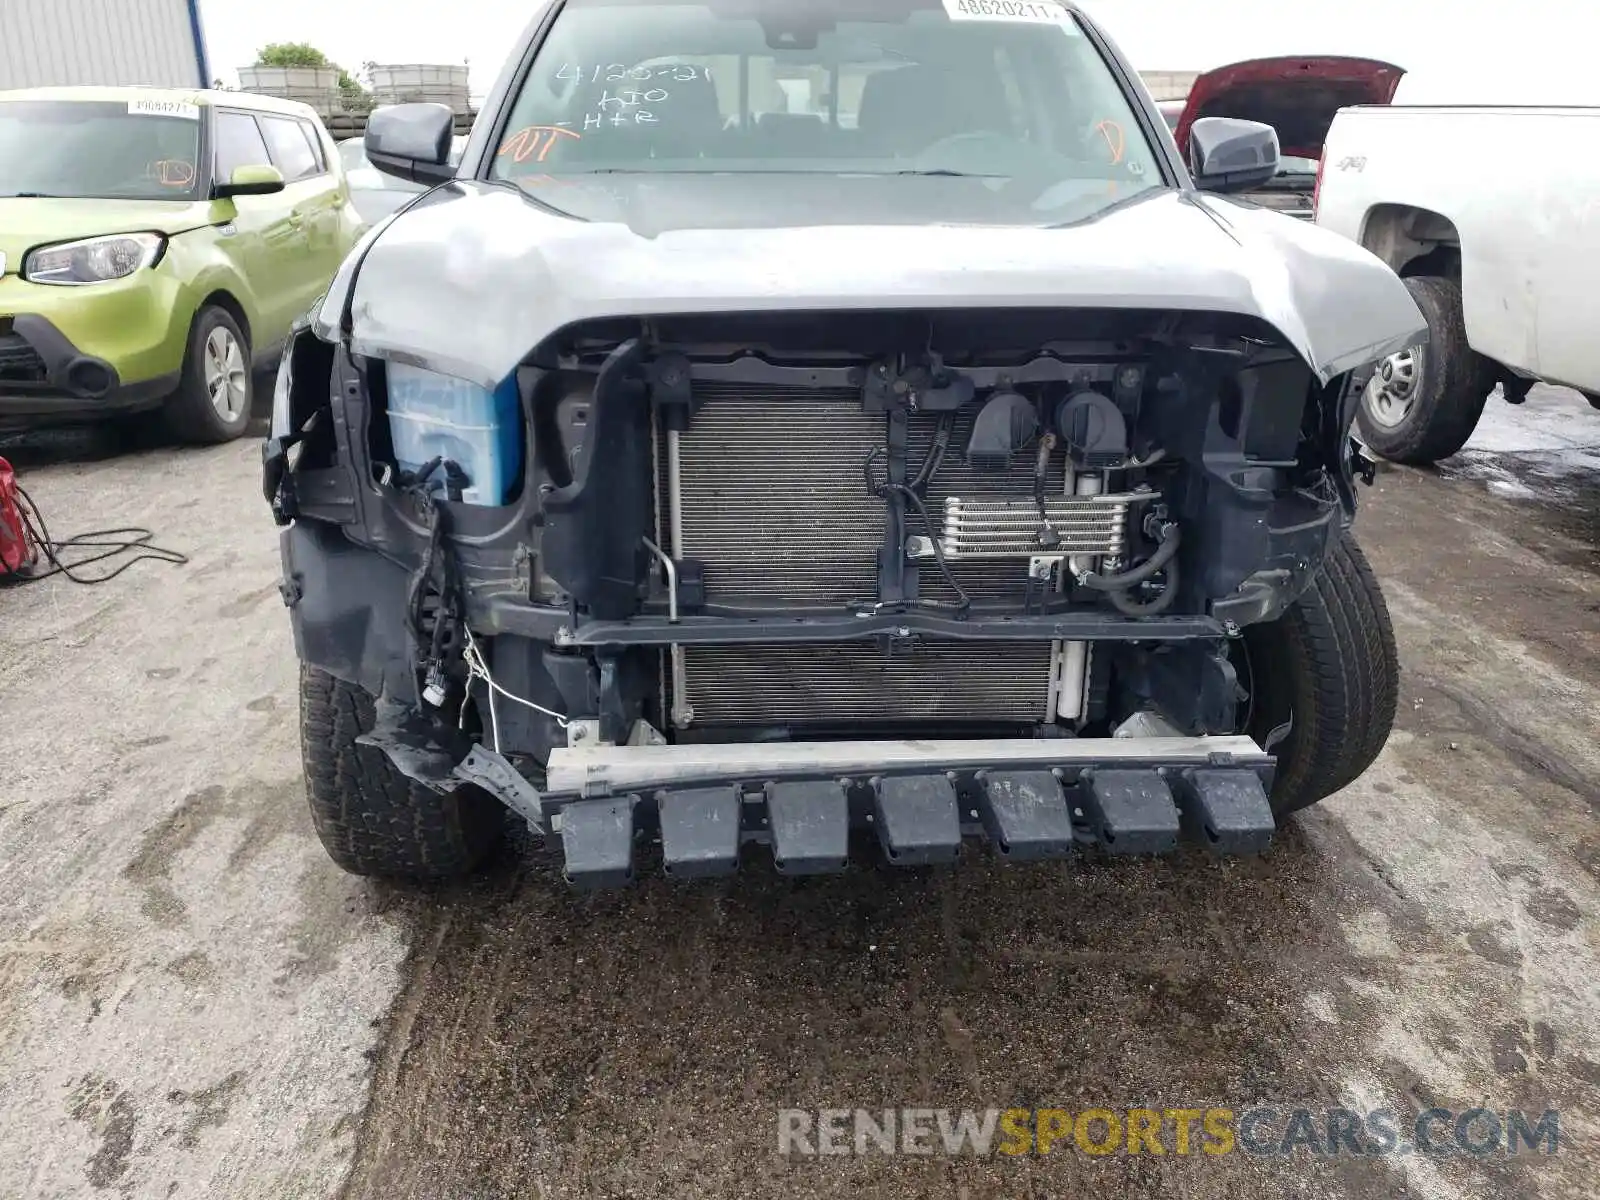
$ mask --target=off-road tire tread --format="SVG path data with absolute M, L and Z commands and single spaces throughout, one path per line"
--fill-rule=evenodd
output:
M 237 432 L 229 432 L 221 425 L 206 387 L 201 363 L 205 338 L 216 324 L 225 324 L 238 341 L 246 362 L 247 389 L 253 393 L 253 381 L 250 343 L 233 316 L 221 307 L 211 305 L 200 309 L 192 323 L 179 385 L 160 411 L 169 432 L 181 442 L 197 445 L 214 445 L 233 440 L 243 435 L 249 424 L 249 414 Z
M 1318 581 L 1328 623 L 1334 634 L 1335 648 L 1340 654 L 1349 692 L 1344 710 L 1347 720 L 1337 755 L 1326 764 L 1329 793 L 1337 789 L 1336 781 L 1360 773 L 1351 769 L 1365 750 L 1373 715 L 1367 700 L 1375 694 L 1382 665 L 1377 659 L 1377 644 L 1366 636 L 1366 623 L 1359 618 L 1359 585 L 1352 580 L 1346 566 L 1342 543 L 1346 540 L 1340 536 L 1325 561 Z
M 1369 565 L 1349 531 L 1340 531 L 1310 586 L 1277 621 L 1245 631 L 1253 670 L 1266 707 L 1258 709 L 1247 732 L 1261 740 L 1284 719 L 1291 704 L 1295 723 L 1290 736 L 1274 748 L 1279 760 L 1271 800 L 1279 818 L 1313 804 L 1353 782 L 1378 757 L 1392 730 L 1398 695 L 1398 657 L 1388 611 Z
M 302 757 L 312 819 L 318 837 L 335 863 L 352 874 L 418 882 L 452 880 L 474 873 L 496 849 L 504 834 L 503 808 L 478 789 L 466 788 L 447 796 L 406 779 L 379 748 L 356 744 L 356 738 L 371 729 L 376 718 L 373 698 L 363 690 L 313 667 L 301 666 L 300 682 Z
M 1442 276 L 1412 276 L 1404 281 L 1427 321 L 1431 339 L 1424 356 L 1423 385 L 1406 419 L 1398 427 L 1384 427 L 1369 419 L 1364 404 L 1358 406 L 1357 427 L 1363 442 L 1387 460 L 1414 465 L 1428 465 L 1457 453 L 1472 436 L 1494 384 L 1482 359 L 1468 344 L 1459 282 Z
M 1344 788 L 1361 776 L 1377 758 L 1390 738 L 1398 710 L 1400 669 L 1398 650 L 1392 622 L 1380 585 L 1362 549 L 1348 536 L 1340 539 L 1328 561 L 1329 574 L 1340 578 L 1344 601 L 1343 608 L 1360 649 L 1359 660 L 1365 667 L 1364 702 L 1365 728 L 1359 738 L 1351 736 L 1350 751 L 1341 770 L 1332 776 L 1330 794 Z

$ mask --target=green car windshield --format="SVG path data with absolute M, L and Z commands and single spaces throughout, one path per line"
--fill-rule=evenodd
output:
M 487 172 L 563 207 L 581 199 L 559 184 L 585 175 L 720 175 L 734 190 L 762 176 L 804 177 L 800 183 L 896 177 L 944 178 L 955 215 L 1004 223 L 1046 222 L 1067 212 L 1081 217 L 1165 184 L 1160 162 L 1115 73 L 1073 13 L 1051 0 L 787 0 L 566 0 L 521 86 Z M 824 209 L 852 205 L 861 188 L 854 182 Z
M 0 197 L 54 197 L 185 201 L 198 198 L 200 123 L 198 107 L 162 101 L 0 101 Z

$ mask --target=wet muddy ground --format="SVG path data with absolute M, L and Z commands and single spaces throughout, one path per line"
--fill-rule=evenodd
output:
M 1572 394 L 1539 389 L 1521 411 L 1493 401 L 1475 444 L 1436 473 L 1385 467 L 1356 525 L 1387 591 L 1404 663 L 1399 729 L 1369 775 L 1292 825 L 1265 857 L 1000 866 L 976 851 L 954 870 L 857 869 L 838 877 L 792 882 L 756 866 L 732 880 L 584 896 L 566 890 L 539 849 L 522 846 L 479 883 L 420 895 L 345 878 L 323 859 L 304 816 L 293 725 L 293 660 L 251 445 L 40 467 L 24 479 L 61 530 L 143 522 L 193 559 L 181 570 L 146 564 L 108 586 L 0 592 L 0 713 L 9 768 L 0 814 L 0 1137 L 0 1196 L 341 1197 L 384 1200 L 693 1196 L 1063 1197 L 1067 1195 L 1549 1197 L 1592 1196 L 1600 1112 L 1600 416 Z M 1557 1154 L 1178 1154 L 1169 1124 L 1162 1154 L 1093 1156 L 1065 1142 L 1046 1156 L 778 1155 L 780 1108 L 1252 1109 L 1371 1110 L 1560 1110 Z

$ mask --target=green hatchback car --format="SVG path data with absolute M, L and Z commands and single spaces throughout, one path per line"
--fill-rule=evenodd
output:
M 289 101 L 244 93 L 79 87 L 0 92 L 0 429 L 92 421 L 157 410 L 182 440 L 207 444 L 243 435 L 251 415 L 253 368 L 269 366 L 279 354 L 295 318 L 311 307 L 357 239 L 361 223 L 334 143 L 310 107 Z

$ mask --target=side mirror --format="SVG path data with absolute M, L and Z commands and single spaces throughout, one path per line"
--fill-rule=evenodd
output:
M 285 189 L 285 180 L 280 170 L 272 165 L 261 164 L 237 167 L 229 181 L 216 183 L 213 192 L 216 198 L 221 199 L 245 196 L 277 194 Z
M 455 178 L 455 168 L 450 161 L 455 116 L 447 105 L 427 103 L 410 103 L 378 108 L 369 118 L 364 138 L 366 155 L 373 166 L 385 174 L 427 185 L 442 183 Z
M 1264 185 L 1277 174 L 1279 166 L 1279 144 L 1276 130 L 1268 124 L 1233 118 L 1208 117 L 1195 120 L 1190 129 L 1189 146 L 1190 169 L 1197 189 L 1220 193 L 1236 192 Z

